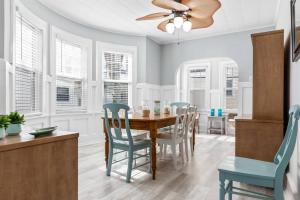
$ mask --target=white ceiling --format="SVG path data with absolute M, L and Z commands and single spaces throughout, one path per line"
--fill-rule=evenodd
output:
M 136 21 L 135 19 L 144 15 L 164 10 L 152 5 L 151 0 L 38 0 L 44 5 L 63 16 L 79 23 L 99 29 L 126 34 L 135 35 L 148 36 L 161 43 L 175 42 L 177 39 L 179 34 L 180 39 L 189 40 L 204 37 L 248 30 L 265 27 L 273 26 L 275 21 L 278 10 L 278 5 L 280 0 L 221 0 L 222 6 L 214 16 L 215 23 L 210 27 L 203 29 L 194 30 L 188 33 L 180 31 L 173 35 L 160 31 L 155 27 L 163 20 L 147 21 Z

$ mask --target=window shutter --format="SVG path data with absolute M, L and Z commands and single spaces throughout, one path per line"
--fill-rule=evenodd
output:
M 86 110 L 87 99 L 86 72 L 87 71 L 85 62 L 84 61 L 83 50 L 80 45 L 73 44 L 57 37 L 56 42 L 56 77 L 57 75 L 56 84 L 56 104 L 57 110 L 69 110 L 73 109 L 80 110 Z
M 111 52 L 105 51 L 103 54 L 103 69 L 104 91 L 104 103 L 109 103 L 113 102 L 120 103 L 128 105 L 129 85 L 131 84 L 131 80 L 129 70 L 132 66 L 132 55 L 127 53 Z
M 42 31 L 33 25 L 25 19 L 17 12 L 16 15 L 16 49 L 15 64 L 16 62 L 15 71 L 15 96 L 16 110 L 20 112 L 25 114 L 32 113 L 41 112 L 41 101 L 42 79 Z

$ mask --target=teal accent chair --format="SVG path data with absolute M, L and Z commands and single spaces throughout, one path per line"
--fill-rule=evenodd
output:
M 298 126 L 298 122 L 300 115 L 300 105 L 295 105 L 290 108 L 289 115 L 289 120 L 288 125 L 284 139 L 275 157 L 273 162 L 268 162 L 251 159 L 244 158 L 240 157 L 227 157 L 222 163 L 219 167 L 219 184 L 220 182 L 219 199 L 224 200 L 227 193 L 228 195 L 228 199 L 231 200 L 233 194 L 251 197 L 258 199 L 282 200 L 284 199 L 283 192 L 283 182 L 285 171 L 293 152 L 295 145 L 297 137 Z M 273 195 L 268 195 L 244 189 L 238 188 L 233 186 L 233 181 L 259 186 L 266 187 L 274 189 Z
M 128 158 L 128 167 L 127 171 L 126 182 L 130 182 L 133 165 L 134 154 L 139 156 L 134 159 L 145 157 L 150 157 L 151 153 L 151 144 L 150 140 L 146 139 L 134 140 L 130 129 L 128 117 L 128 112 L 130 108 L 127 105 L 114 103 L 108 103 L 103 106 L 105 113 L 105 124 L 109 139 L 109 155 L 106 175 L 110 177 L 113 161 L 114 149 L 127 152 Z M 125 127 L 126 135 L 122 134 L 121 118 L 119 114 L 123 109 L 125 116 Z M 145 149 L 147 150 L 148 147 L 150 149 L 149 153 L 142 155 L 136 152 Z M 109 112 L 111 112 L 111 124 L 109 121 Z M 150 163 L 149 161 L 145 163 L 141 165 L 144 165 Z M 115 163 L 124 160 L 124 159 L 117 161 L 113 162 Z

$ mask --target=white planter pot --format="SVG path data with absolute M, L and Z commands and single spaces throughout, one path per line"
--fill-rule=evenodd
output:
M 22 130 L 21 125 L 22 124 L 12 124 L 8 125 L 8 126 L 6 130 L 8 136 L 19 135 L 19 132 L 20 134 Z
M 5 136 L 5 128 L 0 128 L 0 139 L 3 139 Z

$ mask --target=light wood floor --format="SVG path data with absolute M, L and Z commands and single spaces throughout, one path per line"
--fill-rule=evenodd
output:
M 111 177 L 105 176 L 104 151 L 103 139 L 98 143 L 80 146 L 79 151 L 79 200 L 117 199 L 156 200 L 177 200 L 186 199 L 209 200 L 214 200 L 218 199 L 218 176 L 217 167 L 224 157 L 230 155 L 234 155 L 234 137 L 229 136 L 209 135 L 197 135 L 195 153 L 192 159 L 178 170 L 174 169 L 171 157 L 168 157 L 162 160 L 158 160 L 157 173 L 157 180 L 153 181 L 150 174 L 144 171 L 136 170 L 134 173 L 133 182 L 129 184 L 126 183 L 123 177 L 113 172 Z M 112 168 L 126 172 L 126 165 L 120 164 Z M 249 199 L 247 198 L 235 197 L 232 199 Z M 265 189 L 255 189 L 259 191 L 267 192 Z

